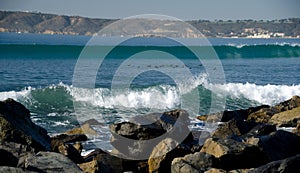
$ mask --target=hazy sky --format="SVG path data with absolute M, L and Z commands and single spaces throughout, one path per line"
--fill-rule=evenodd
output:
M 13 11 L 35 11 L 49 13 L 71 15 L 75 15 L 98 18 L 122 18 L 142 14 L 160 14 L 172 16 L 183 20 L 192 19 L 207 19 L 211 20 L 218 19 L 226 19 L 224 20 L 232 19 L 236 20 L 237 19 L 280 19 L 294 17 L 300 17 L 300 0 L 0 0 L 0 10 Z

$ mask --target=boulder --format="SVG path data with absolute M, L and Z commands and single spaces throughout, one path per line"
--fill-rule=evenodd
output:
M 203 172 L 210 168 L 214 165 L 216 164 L 217 160 L 215 157 L 209 154 L 201 152 L 197 152 L 195 153 L 186 155 L 183 157 L 173 159 L 172 163 L 171 164 L 171 172 L 174 173 L 182 173 L 180 172 L 194 173 Z
M 122 159 L 118 158 L 107 153 L 103 153 L 101 154 L 97 154 L 94 159 L 95 160 L 97 161 L 98 167 L 99 172 L 108 173 L 116 173 L 123 172 L 122 161 Z
M 300 155 L 296 155 L 285 159 L 271 162 L 267 164 L 251 170 L 249 170 L 249 173 L 267 173 L 272 172 L 289 173 L 294 173 L 299 172 L 300 168 Z
M 178 157 L 182 157 L 187 154 L 190 153 L 190 148 L 182 144 L 177 143 L 176 141 L 170 138 L 167 138 L 162 141 L 156 146 L 154 148 L 148 160 L 149 170 L 149 172 L 170 172 L 171 170 L 171 163 L 174 158 Z
M 18 167 L 20 167 L 29 171 L 43 172 L 52 173 L 65 172 L 82 173 L 82 170 L 74 163 L 65 156 L 61 154 L 53 152 L 45 152 L 41 151 L 36 154 L 32 153 L 30 153 L 20 158 L 18 165 Z
M 259 166 L 265 164 L 268 160 L 264 152 L 260 151 L 259 147 L 252 145 L 247 144 L 233 140 L 234 139 L 213 138 L 209 138 L 204 144 L 200 152 L 203 152 L 212 155 L 217 158 L 218 158 L 219 162 L 217 165 L 214 165 L 215 168 L 218 168 L 226 170 L 241 169 L 245 169 Z
M 212 136 L 212 137 L 217 138 L 235 138 L 240 136 L 248 132 L 258 124 L 254 122 L 248 122 L 238 119 L 233 119 L 220 125 L 219 126 L 215 131 Z
M 141 159 L 145 159 L 149 157 L 154 147 L 163 140 L 169 137 L 181 143 L 184 139 L 186 143 L 190 142 L 193 143 L 193 138 L 188 128 L 189 120 L 187 112 L 182 110 L 173 110 L 175 111 L 166 112 L 162 114 L 158 113 L 155 113 L 147 115 L 134 117 L 130 122 L 124 122 L 116 124 L 113 124 L 109 127 L 112 133 L 111 144 L 119 151 L 121 155 L 124 155 L 128 157 L 133 157 Z
M 111 155 L 100 149 L 95 149 L 94 151 L 90 153 L 86 156 L 84 156 L 85 163 L 79 165 L 82 165 L 79 167 L 91 166 L 92 168 L 92 170 L 98 170 L 95 172 L 114 172 L 118 173 L 119 172 L 123 172 L 123 162 L 124 160 L 117 157 Z
M 4 101 L 0 101 L 0 142 L 12 142 L 24 145 L 27 145 L 32 148 L 36 151 L 41 151 L 50 150 L 50 138 L 47 134 L 47 131 L 43 128 L 33 123 L 30 118 L 30 113 L 28 109 L 27 109 L 21 104 L 17 102 L 12 99 L 8 99 Z
M 289 157 L 299 154 L 300 154 L 300 137 L 293 133 L 281 130 L 277 130 L 279 131 L 274 132 L 269 135 L 259 137 L 258 140 L 258 147 L 265 153 L 266 153 L 269 160 L 270 161 L 280 160 Z
M 19 158 L 20 157 L 24 155 L 28 152 L 33 152 L 32 148 L 28 147 L 30 146 L 15 143 L 11 142 L 3 142 L 0 146 L 0 166 L 17 166 Z
M 247 120 L 248 121 L 252 121 L 260 123 L 266 123 L 270 120 L 273 115 L 279 112 L 278 110 L 270 107 L 271 108 L 263 108 L 259 110 L 248 115 Z
M 248 119 L 247 118 L 248 116 L 254 112 L 256 112 L 262 109 L 268 108 L 271 106 L 265 105 L 260 105 L 262 106 L 252 107 L 251 107 L 247 109 L 236 110 L 230 111 L 224 111 L 222 117 L 221 122 L 226 122 L 233 119 L 240 120 Z
M 295 107 L 297 108 L 293 108 L 293 109 L 278 113 L 278 114 L 273 115 L 269 121 L 269 123 L 274 124 L 279 127 L 296 127 L 298 120 L 300 123 L 300 107 Z

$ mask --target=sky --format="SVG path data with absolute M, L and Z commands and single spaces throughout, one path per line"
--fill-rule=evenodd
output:
M 145 14 L 158 14 L 171 16 L 183 20 L 196 20 L 200 19 L 213 20 L 233 20 L 244 19 L 265 20 L 282 19 L 296 17 L 300 17 L 300 0 L 0 0 L 0 10 L 11 11 L 31 11 L 55 14 L 72 15 L 96 18 L 108 18 L 119 19 L 136 15 Z

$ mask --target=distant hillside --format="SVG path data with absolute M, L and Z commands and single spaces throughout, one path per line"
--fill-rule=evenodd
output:
M 10 12 L 0 11 L 0 32 L 13 32 L 30 33 L 53 34 L 60 34 L 83 35 L 91 35 L 94 33 L 98 32 L 98 30 L 111 23 L 116 20 L 104 19 L 93 19 L 76 16 L 67 16 L 48 14 L 37 13 L 17 12 Z
M 93 35 L 101 29 L 116 20 L 114 19 L 95 19 L 76 16 L 68 16 L 48 14 L 24 12 L 12 12 L 0 11 L 0 32 L 12 32 L 29 33 L 52 34 L 90 35 Z M 240 20 L 234 21 L 224 21 L 220 20 L 216 21 L 199 20 L 195 21 L 186 21 L 195 27 L 207 37 L 255 37 L 259 38 L 266 37 L 264 38 L 275 37 L 296 37 L 300 38 L 300 18 L 294 18 L 290 19 L 285 19 L 269 21 Z M 140 31 L 149 30 L 149 24 L 152 27 L 158 27 L 153 29 L 153 33 L 158 32 L 164 32 L 169 33 L 174 32 L 168 27 L 163 27 L 161 20 L 143 24 L 137 28 Z M 181 33 L 173 33 L 173 36 L 195 37 L 189 33 L 183 33 L 185 31 L 180 31 Z M 115 30 L 126 30 L 120 27 Z M 171 21 L 164 21 L 167 22 Z

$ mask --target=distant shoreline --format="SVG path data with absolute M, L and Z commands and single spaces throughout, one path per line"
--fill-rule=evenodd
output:
M 30 33 L 43 34 L 47 34 L 51 35 L 55 34 L 68 35 L 77 35 L 92 36 L 100 30 L 112 23 L 120 19 L 99 19 L 76 16 L 67 16 L 61 15 L 26 12 L 20 12 L 0 11 L 0 32 Z M 258 20 L 229 20 L 225 21 L 221 20 L 210 21 L 206 20 L 198 20 L 184 21 L 187 23 L 198 29 L 206 38 L 300 38 L 300 29 L 296 29 L 300 27 L 300 18 L 291 18 L 289 19 L 284 19 L 268 21 Z M 172 32 L 168 26 L 175 22 L 173 21 L 163 20 L 153 20 L 148 25 L 156 25 L 157 32 L 153 31 L 154 36 Z M 149 26 L 145 26 L 141 25 L 137 30 L 141 31 L 145 31 L 149 29 Z M 197 36 L 187 32 L 183 36 L 186 38 L 194 38 Z M 113 28 L 120 31 L 123 28 Z M 181 36 L 182 33 L 176 33 Z M 164 33 L 160 32 L 164 30 Z

